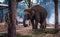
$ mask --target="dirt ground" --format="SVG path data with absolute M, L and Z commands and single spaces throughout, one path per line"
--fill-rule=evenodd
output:
M 60 37 L 60 32 L 59 32 L 56 34 L 40 34 L 36 35 L 32 34 L 32 27 L 30 26 L 26 27 L 20 26 L 20 28 L 18 27 L 19 25 L 16 26 L 20 29 L 17 29 L 17 32 L 23 35 L 32 35 L 32 37 Z
M 17 30 L 16 31 L 21 34 L 25 35 L 30 33 L 32 31 L 32 27 L 31 26 L 25 27 L 24 28 L 21 24 L 21 26 L 17 25 Z
M 16 25 L 16 32 L 21 34 L 22 35 L 32 35 L 32 37 L 60 37 L 60 32 L 57 34 L 46 34 L 36 35 L 32 34 L 32 26 L 24 27 L 22 26 L 24 25 Z M 0 32 L 7 32 L 7 26 L 5 25 L 1 25 L 0 23 Z

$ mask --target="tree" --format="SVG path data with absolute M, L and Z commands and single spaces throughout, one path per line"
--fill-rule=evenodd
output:
M 54 0 L 55 8 L 55 28 L 58 28 L 58 0 Z
M 16 0 L 10 0 L 8 1 L 9 9 L 9 20 L 10 22 L 8 24 L 8 37 L 16 37 Z
M 28 2 L 28 7 L 30 8 L 32 6 L 31 1 L 32 0 L 27 0 Z
M 16 37 L 16 5 L 17 1 L 20 2 L 17 0 L 8 0 L 8 4 L 9 8 L 8 6 L 9 10 L 9 17 L 8 28 L 8 37 Z M 21 2 L 22 0 L 19 1 Z

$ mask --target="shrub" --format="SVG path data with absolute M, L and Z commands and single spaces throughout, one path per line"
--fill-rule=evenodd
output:
M 31 33 L 33 34 L 41 34 L 45 32 L 45 30 L 36 30 Z
M 33 34 L 42 34 L 43 33 L 54 34 L 58 33 L 60 31 L 59 27 L 58 29 L 54 29 L 46 30 L 36 30 L 31 33 Z
M 22 36 L 22 35 L 18 33 L 17 32 L 16 37 L 31 37 L 33 36 L 28 35 L 24 35 Z M 7 37 L 9 35 L 6 33 L 1 33 L 2 35 L 0 37 Z

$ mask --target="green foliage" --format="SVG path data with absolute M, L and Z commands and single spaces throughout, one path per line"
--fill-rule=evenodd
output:
M 33 37 L 29 35 L 22 35 L 18 33 L 17 32 L 16 37 Z M 6 33 L 0 33 L 2 34 L 1 37 L 7 37 L 9 35 Z
M 18 33 L 17 32 L 16 37 L 22 37 L 21 34 Z
M 35 35 L 40 34 L 41 34 L 45 32 L 45 30 L 35 30 L 31 33 L 33 34 L 37 34 Z
M 45 33 L 53 34 L 57 34 L 56 33 L 54 29 L 52 30 L 45 30 Z
M 25 36 L 21 36 L 24 37 L 33 37 L 29 35 L 23 35 Z
M 36 30 L 32 31 L 32 34 L 38 35 L 43 34 L 55 34 L 59 32 L 60 30 L 60 29 L 48 29 L 44 30 Z M 17 32 L 16 37 L 32 37 L 32 35 L 22 35 L 18 33 Z M 0 33 L 1 36 L 0 37 L 3 36 L 3 37 L 7 37 L 8 34 L 6 33 Z
M 59 32 L 60 30 L 60 29 L 49 29 L 51 30 L 47 29 L 49 30 L 36 30 L 31 33 L 34 34 L 44 34 L 42 33 L 51 34 L 55 34 Z
M 27 35 L 22 35 L 18 33 L 17 34 L 16 36 L 19 37 L 31 37 L 33 36 Z
M 0 33 L 1 34 L 0 37 L 7 37 L 8 34 L 6 33 Z

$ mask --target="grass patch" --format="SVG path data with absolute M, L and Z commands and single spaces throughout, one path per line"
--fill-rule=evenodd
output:
M 25 36 L 21 36 L 24 37 L 33 37 L 29 35 L 23 35 Z
M 32 34 L 37 34 L 35 35 L 41 34 L 45 32 L 45 30 L 36 30 L 32 31 Z
M 18 33 L 17 32 L 16 37 L 33 37 L 30 35 L 22 35 Z M 2 35 L 0 37 L 8 37 L 8 34 L 6 33 L 1 33 Z
M 48 30 L 36 30 L 31 33 L 33 34 L 37 34 L 35 35 L 40 34 L 44 34 L 42 33 L 51 34 L 55 34 L 59 32 L 60 30 L 60 29 L 52 29 Z
M 35 35 L 46 34 L 55 34 L 59 32 L 60 30 L 60 29 L 52 29 L 48 30 L 36 30 L 32 31 L 32 34 Z M 16 37 L 32 37 L 32 35 L 22 35 L 18 33 L 17 32 Z M 9 35 L 6 33 L 0 33 L 1 36 L 0 37 L 7 37 Z
M 0 33 L 1 34 L 0 37 L 7 37 L 7 33 Z

